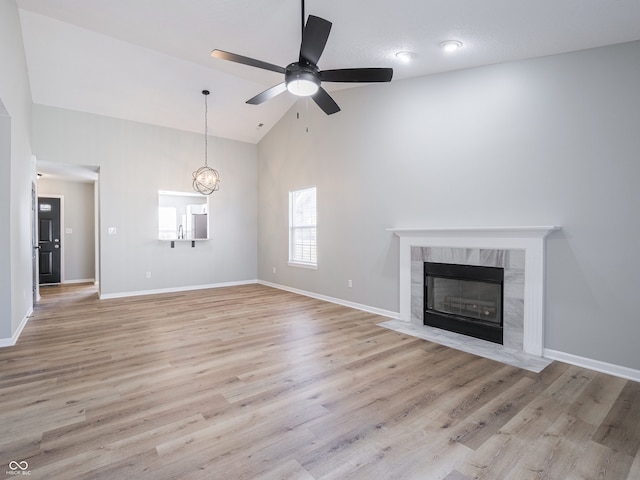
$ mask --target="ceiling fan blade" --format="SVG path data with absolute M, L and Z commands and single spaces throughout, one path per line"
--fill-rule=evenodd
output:
M 244 56 L 224 51 L 216 49 L 211 52 L 212 57 L 246 65 L 263 69 L 283 74 L 285 73 L 285 69 L 279 66 Z
M 332 25 L 332 23 L 319 17 L 309 15 L 303 33 L 300 51 L 299 61 L 316 65 L 324 49 L 327 42 Z
M 287 88 L 284 82 L 274 86 L 266 90 L 250 99 L 246 101 L 247 104 L 258 105 L 286 91 Z
M 312 97 L 316 104 L 328 115 L 336 113 L 340 111 L 340 108 L 337 104 L 329 94 L 324 88 L 320 87 L 319 89 Z
M 352 69 L 347 69 L 325 70 L 319 72 L 319 77 L 321 81 L 336 82 L 390 82 L 393 76 L 393 68 L 354 68 Z

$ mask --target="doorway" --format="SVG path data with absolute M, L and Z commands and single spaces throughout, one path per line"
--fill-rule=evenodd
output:
M 99 291 L 99 167 L 71 165 L 37 160 L 37 194 L 40 199 L 60 199 L 60 232 L 58 237 L 52 236 L 54 251 L 60 251 L 61 262 L 59 283 L 49 279 L 38 280 L 39 285 L 61 285 L 77 283 L 92 283 Z M 44 234 L 42 240 L 48 239 Z M 52 291 L 60 291 L 58 287 Z M 36 264 L 40 265 L 39 257 Z M 59 243 L 59 249 L 54 246 Z M 48 260 L 43 257 L 43 263 Z M 54 242 L 57 237 L 59 242 Z
M 61 198 L 47 197 L 38 197 L 38 259 L 39 285 L 56 284 L 61 284 L 62 251 L 61 234 Z

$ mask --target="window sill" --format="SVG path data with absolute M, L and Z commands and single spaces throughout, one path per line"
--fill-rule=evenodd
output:
M 289 261 L 288 264 L 289 266 L 305 268 L 310 269 L 317 270 L 317 264 L 306 263 Z
M 168 242 L 180 242 L 205 241 L 210 240 L 207 238 L 186 238 L 182 239 L 174 238 L 160 238 L 159 241 Z
M 171 248 L 175 248 L 176 243 L 191 243 L 191 247 L 194 248 L 197 242 L 207 241 L 209 239 L 202 238 L 198 238 L 200 239 L 159 239 L 160 242 L 166 242 L 170 243 Z

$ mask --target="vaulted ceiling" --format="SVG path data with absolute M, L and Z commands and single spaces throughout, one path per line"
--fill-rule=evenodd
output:
M 287 92 L 259 106 L 247 105 L 244 101 L 282 81 L 282 75 L 210 57 L 214 47 L 283 66 L 297 60 L 301 37 L 301 3 L 294 0 L 18 0 L 33 101 L 37 103 L 202 133 L 205 103 L 200 91 L 209 88 L 209 133 L 256 144 L 297 100 Z M 640 39 L 640 0 L 393 0 L 307 0 L 306 12 L 333 22 L 331 35 L 318 65 L 321 69 L 360 67 L 393 67 L 394 81 L 458 69 L 567 52 Z M 438 45 L 449 38 L 463 42 L 463 48 L 448 55 Z M 403 64 L 395 55 L 399 51 L 414 52 L 413 62 Z M 323 84 L 330 92 L 347 86 L 339 84 Z

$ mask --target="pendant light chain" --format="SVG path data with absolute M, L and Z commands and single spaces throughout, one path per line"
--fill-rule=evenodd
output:
M 205 103 L 205 129 L 204 133 L 205 137 L 205 166 L 208 166 L 208 104 L 207 100 L 209 92 L 206 90 L 202 91 L 204 97 Z

